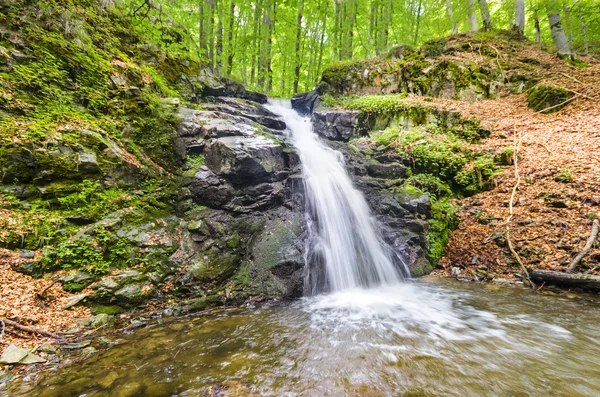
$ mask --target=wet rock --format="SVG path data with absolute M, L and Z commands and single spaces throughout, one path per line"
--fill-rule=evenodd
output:
M 35 257 L 35 253 L 33 251 L 23 250 L 20 254 L 21 258 L 30 259 L 31 259 Z
M 234 184 L 244 184 L 274 181 L 277 173 L 285 169 L 285 163 L 282 146 L 262 136 L 251 136 L 249 137 L 225 137 L 213 140 L 206 148 L 206 163 L 211 170 L 217 174 L 223 176 Z
M 48 354 L 57 354 L 58 350 L 59 350 L 57 346 L 56 345 L 44 344 L 43 344 L 38 347 L 37 351 Z
M 360 111 L 338 110 L 321 110 L 313 113 L 312 120 L 314 132 L 326 138 L 333 140 L 348 141 L 357 134 L 358 119 L 361 113 Z
M 40 274 L 39 268 L 37 263 L 32 261 L 25 261 L 27 262 L 22 262 L 14 269 L 17 271 L 23 274 L 28 275 L 34 277 L 39 277 L 39 272 Z
M 367 172 L 369 176 L 378 178 L 391 179 L 397 179 L 406 177 L 407 172 L 405 167 L 402 165 L 394 163 L 390 164 L 370 163 L 367 167 Z
M 253 135 L 258 131 L 258 127 L 251 121 L 242 117 L 233 116 L 224 112 L 212 111 L 195 111 L 191 109 L 182 108 L 179 113 L 183 118 L 178 130 L 179 136 L 186 138 L 192 137 L 207 138 L 217 138 L 226 136 L 249 135 Z M 191 142 L 187 141 L 188 145 Z
M 61 348 L 67 350 L 77 350 L 82 349 L 88 347 L 91 343 L 90 339 L 85 341 L 78 342 L 76 343 L 72 343 L 61 345 Z
M 63 284 L 63 288 L 68 291 L 80 291 L 89 285 L 95 280 L 94 276 L 88 273 L 81 271 L 77 271 L 72 274 L 67 275 L 61 279 L 61 283 Z
M 223 97 L 214 99 L 216 103 L 204 105 L 207 110 L 215 110 L 230 115 L 239 116 L 258 123 L 265 127 L 276 130 L 282 131 L 286 129 L 286 124 L 275 114 L 258 104 L 240 99 Z
M 28 364 L 41 363 L 46 362 L 46 360 L 32 353 L 28 349 L 20 348 L 14 345 L 9 345 L 4 351 L 0 357 L 0 364 L 21 364 L 25 365 Z
M 123 287 L 114 293 L 115 298 L 120 302 L 128 304 L 136 304 L 142 302 L 145 298 L 142 292 L 141 286 L 138 284 L 132 284 Z
M 94 317 L 93 321 L 91 325 L 95 328 L 103 327 L 114 323 L 115 319 L 114 316 L 104 313 L 100 313 Z
M 233 198 L 235 191 L 228 183 L 220 178 L 206 166 L 202 166 L 199 172 L 195 174 L 188 187 L 195 202 L 215 208 L 220 208 Z
M 64 310 L 68 309 L 78 304 L 84 300 L 88 295 L 86 294 L 78 294 L 80 295 L 75 295 L 69 298 L 68 302 L 63 306 Z
M 202 96 L 228 97 L 232 97 L 250 100 L 262 104 L 267 103 L 268 99 L 266 95 L 260 93 L 248 91 L 244 88 L 242 84 L 232 80 L 218 76 L 214 72 L 207 68 L 200 71 L 199 80 L 203 83 Z
M 291 101 L 293 109 L 300 113 L 306 115 L 310 115 L 318 107 L 320 103 L 319 94 L 317 90 L 313 91 L 294 95 Z

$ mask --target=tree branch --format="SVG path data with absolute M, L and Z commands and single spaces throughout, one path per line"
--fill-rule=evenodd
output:
M 573 272 L 577 267 L 580 262 L 583 258 L 589 251 L 593 245 L 598 235 L 600 222 L 596 219 L 595 219 L 592 226 L 592 231 L 590 236 L 585 246 L 581 252 L 574 258 L 572 262 L 568 265 L 567 272 Z

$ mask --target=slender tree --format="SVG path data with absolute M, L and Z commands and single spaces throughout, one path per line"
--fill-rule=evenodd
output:
M 560 12 L 552 12 L 548 7 L 548 19 L 551 31 L 552 38 L 558 55 L 561 57 L 566 57 L 571 56 L 571 52 L 567 38 L 564 30 L 562 26 L 562 22 Z
M 515 30 L 522 34 L 524 33 L 525 25 L 525 5 L 524 0 L 515 0 L 515 21 L 514 26 Z
M 478 0 L 483 24 L 483 28 L 486 32 L 487 31 L 491 30 L 493 27 L 490 14 L 488 5 L 487 0 Z
M 468 0 L 469 22 L 470 20 L 471 31 L 475 32 L 476 31 L 478 30 L 478 26 L 477 17 L 475 11 L 474 0 Z
M 295 95 L 298 91 L 299 84 L 301 67 L 301 58 L 300 53 L 301 45 L 302 23 L 303 15 L 305 0 L 300 0 L 297 16 L 296 34 L 295 49 L 295 66 L 294 71 L 293 92 Z

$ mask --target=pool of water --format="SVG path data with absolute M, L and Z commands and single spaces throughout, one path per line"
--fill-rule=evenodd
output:
M 533 293 L 527 290 L 437 280 L 419 280 L 368 290 L 358 289 L 286 303 L 269 304 L 253 308 L 229 310 L 209 316 L 178 319 L 166 324 L 156 325 L 122 336 L 114 346 L 83 362 L 46 375 L 35 385 L 17 385 L 8 393 L 14 396 L 202 396 L 210 385 L 225 383 L 239 387 L 240 396 L 600 396 L 600 303 L 587 299 L 570 299 Z

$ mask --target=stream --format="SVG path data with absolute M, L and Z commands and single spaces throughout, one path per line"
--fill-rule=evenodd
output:
M 596 396 L 600 394 L 600 302 L 536 294 L 528 290 L 433 279 L 426 279 L 368 289 L 355 289 L 283 303 L 270 303 L 255 307 L 227 310 L 213 315 L 179 319 L 137 330 L 116 340 L 114 345 L 80 364 L 64 368 L 55 374 L 48 373 L 36 386 L 22 384 L 12 390 L 10 396 L 202 396 L 208 386 L 225 382 L 242 385 L 258 396 Z
M 327 147 L 312 131 L 311 123 L 283 104 L 271 104 L 269 108 L 282 116 L 290 128 L 290 136 L 302 162 L 306 191 L 308 228 L 305 297 L 294 302 L 273 302 L 252 307 L 222 310 L 209 315 L 182 318 L 154 324 L 114 340 L 111 347 L 76 365 L 68 366 L 54 374 L 48 372 L 36 385 L 17 384 L 9 391 L 11 396 L 100 396 L 123 397 L 203 396 L 209 386 L 227 384 L 233 391 L 226 396 L 420 396 L 599 396 L 600 388 L 600 305 L 597 301 L 536 294 L 529 290 L 435 279 L 404 280 L 407 270 L 400 247 L 384 242 L 362 193 L 354 187 L 341 154 Z

